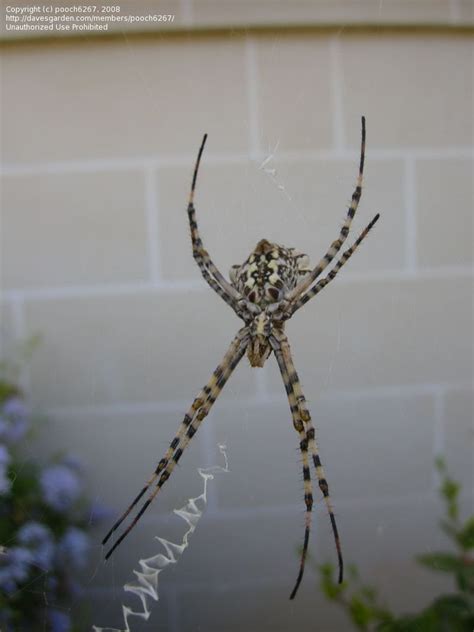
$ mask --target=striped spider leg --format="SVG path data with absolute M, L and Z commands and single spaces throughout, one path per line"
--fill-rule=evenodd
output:
M 204 278 L 213 289 L 237 312 L 239 311 L 237 306 L 240 296 L 233 286 L 229 283 L 215 265 L 204 247 L 199 233 L 194 204 L 194 196 L 197 177 L 201 158 L 207 138 L 207 134 L 205 134 L 200 147 L 194 170 L 187 210 L 191 234 L 191 238 L 193 250 L 193 256 Z
M 339 537 L 326 479 L 322 468 L 315 437 L 315 432 L 293 361 L 289 343 L 284 331 L 285 325 L 295 312 L 331 282 L 363 241 L 379 217 L 375 217 L 350 247 L 345 250 L 324 278 L 317 280 L 339 252 L 347 237 L 361 197 L 365 147 L 365 118 L 362 116 L 362 138 L 358 180 L 346 217 L 338 238 L 333 242 L 325 255 L 314 268 L 309 268 L 309 258 L 295 249 L 282 246 L 264 239 L 260 240 L 243 264 L 231 266 L 230 282 L 222 275 L 204 248 L 198 228 L 194 203 L 194 194 L 199 166 L 207 136 L 203 138 L 194 170 L 187 212 L 189 221 L 194 258 L 204 278 L 210 286 L 236 313 L 244 322 L 244 326 L 238 333 L 220 364 L 192 404 L 168 449 L 149 479 L 131 504 L 116 522 L 103 540 L 104 545 L 148 491 L 148 496 L 136 515 L 106 555 L 106 560 L 136 524 L 170 476 L 176 464 L 245 352 L 252 367 L 262 367 L 273 351 L 284 382 L 294 426 L 298 434 L 302 458 L 306 513 L 304 538 L 297 580 L 289 598 L 295 597 L 303 576 L 309 541 L 313 500 L 310 459 L 314 465 L 319 487 L 324 497 L 330 518 L 339 562 L 339 583 L 343 577 L 343 562 Z
M 307 428 L 294 389 L 294 380 L 298 379 L 295 372 L 290 372 L 280 341 L 273 334 L 270 338 L 270 343 L 275 354 L 285 387 L 289 403 L 293 421 L 293 425 L 299 436 L 303 467 L 304 497 L 306 508 L 304 540 L 301 556 L 300 567 L 295 585 L 290 595 L 290 599 L 294 598 L 301 582 L 303 576 L 308 547 L 311 524 L 311 515 L 313 504 L 313 493 L 309 462 L 309 444 Z
M 343 580 L 343 561 L 341 547 L 333 509 L 329 494 L 329 489 L 322 466 L 315 437 L 315 431 L 297 373 L 293 363 L 288 339 L 282 331 L 274 330 L 274 334 L 270 336 L 270 343 L 275 354 L 285 387 L 293 419 L 293 424 L 300 437 L 300 449 L 302 454 L 303 466 L 304 496 L 306 507 L 306 514 L 304 540 L 300 563 L 300 567 L 295 585 L 291 594 L 290 599 L 295 597 L 303 576 L 308 546 L 311 522 L 311 514 L 313 503 L 313 495 L 308 456 L 308 452 L 314 464 L 319 487 L 324 497 L 330 518 L 338 557 L 339 571 L 339 584 Z
M 303 464 L 304 498 L 306 506 L 305 530 L 299 570 L 296 582 L 289 599 L 295 597 L 303 577 L 310 533 L 313 499 L 312 486 L 308 461 L 308 452 L 313 462 L 319 486 L 324 498 L 330 519 L 337 553 L 339 570 L 337 582 L 342 583 L 343 579 L 343 561 L 341 545 L 334 512 L 329 494 L 329 489 L 320 458 L 315 436 L 315 431 L 298 376 L 292 358 L 290 346 L 281 323 L 276 322 L 269 337 L 269 341 L 276 358 L 285 387 L 293 420 L 293 424 L 300 437 L 300 447 Z M 356 240 L 352 246 L 345 251 L 328 274 L 305 293 L 289 302 L 282 302 L 282 310 L 279 316 L 282 321 L 288 320 L 297 310 L 309 300 L 318 294 L 336 275 L 353 254 L 379 218 L 378 213 Z
M 360 244 L 367 235 L 381 215 L 377 213 L 371 221 L 361 233 L 352 246 L 344 251 L 344 252 L 327 275 L 321 279 L 311 288 L 293 301 L 291 309 L 291 315 L 315 296 L 331 281 L 335 278 L 339 271 L 345 264 L 356 250 Z
M 365 147 L 366 137 L 365 118 L 363 115 L 362 120 L 362 127 L 360 157 L 359 170 L 356 187 L 353 193 L 351 202 L 348 209 L 345 220 L 341 229 L 339 236 L 332 244 L 324 256 L 309 274 L 288 294 L 287 299 L 291 301 L 310 287 L 310 286 L 331 262 L 342 246 L 347 237 L 361 197 L 362 191 L 362 185 L 365 157 Z
M 169 477 L 176 463 L 181 456 L 184 449 L 217 398 L 229 377 L 245 352 L 248 341 L 248 330 L 245 326 L 238 333 L 221 363 L 215 370 L 210 380 L 203 388 L 194 401 L 184 418 L 175 437 L 151 476 L 129 506 L 114 524 L 104 538 L 102 544 L 106 544 L 110 537 L 120 526 L 140 500 L 157 480 L 156 486 L 133 520 L 106 554 L 105 559 L 109 558 L 114 551 L 133 528 Z M 194 195 L 198 171 L 203 150 L 207 137 L 206 133 L 200 147 L 194 170 L 190 194 L 187 209 L 193 249 L 193 255 L 206 281 L 236 312 L 241 313 L 237 303 L 240 297 L 236 291 L 226 280 L 212 261 L 203 246 L 198 229 L 194 205 Z
M 245 326 L 237 334 L 222 361 L 214 371 L 209 381 L 200 392 L 185 415 L 177 433 L 164 456 L 160 461 L 153 473 L 142 489 L 129 506 L 112 527 L 102 541 L 103 546 L 127 517 L 140 500 L 156 481 L 156 485 L 152 490 L 133 520 L 105 555 L 106 561 L 133 528 L 170 476 L 175 466 L 189 442 L 210 410 L 236 366 L 244 355 L 249 338 L 248 330 Z

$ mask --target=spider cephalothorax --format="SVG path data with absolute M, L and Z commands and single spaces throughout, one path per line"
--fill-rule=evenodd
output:
M 315 431 L 297 373 L 294 366 L 289 342 L 284 332 L 285 321 L 317 294 L 333 279 L 351 256 L 379 218 L 378 213 L 355 241 L 337 260 L 326 276 L 319 278 L 341 249 L 347 237 L 361 196 L 365 146 L 365 120 L 362 116 L 362 140 L 358 179 L 346 217 L 338 237 L 315 267 L 310 268 L 308 257 L 292 248 L 281 246 L 263 239 L 242 265 L 233 266 L 230 272 L 230 282 L 222 275 L 204 248 L 198 229 L 193 201 L 198 169 L 207 135 L 203 139 L 195 166 L 188 206 L 188 214 L 194 258 L 208 284 L 236 313 L 244 322 L 244 326 L 239 330 L 223 359 L 191 405 L 167 451 L 142 489 L 128 508 L 116 522 L 103 540 L 104 545 L 149 489 L 151 493 L 134 518 L 105 556 L 106 560 L 135 525 L 168 479 L 184 450 L 206 416 L 246 350 L 252 367 L 261 367 L 273 351 L 287 392 L 294 427 L 298 435 L 303 467 L 304 499 L 306 507 L 304 540 L 297 579 L 290 598 L 294 598 L 302 579 L 308 547 L 313 499 L 310 465 L 312 460 L 319 487 L 326 503 L 332 527 L 339 563 L 339 583 L 343 577 L 343 562 L 340 542 L 327 482 L 321 463 L 315 437 Z

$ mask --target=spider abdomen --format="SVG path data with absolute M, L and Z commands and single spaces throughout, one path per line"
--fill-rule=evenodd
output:
M 302 277 L 309 272 L 308 266 L 309 262 L 308 257 L 292 248 L 288 248 L 262 239 L 247 259 L 242 265 L 236 265 L 231 268 L 230 275 L 232 285 L 249 301 L 262 307 L 280 301 L 288 291 L 294 288 Z

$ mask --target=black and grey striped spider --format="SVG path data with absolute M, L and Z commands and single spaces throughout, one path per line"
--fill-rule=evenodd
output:
M 304 539 L 298 575 L 289 599 L 295 597 L 303 576 L 308 547 L 313 501 L 312 484 L 310 472 L 310 456 L 314 464 L 317 480 L 328 509 L 337 551 L 340 583 L 343 578 L 343 561 L 339 537 L 326 479 L 321 463 L 315 438 L 315 432 L 293 361 L 288 340 L 284 332 L 285 322 L 301 307 L 320 292 L 335 276 L 352 255 L 379 218 L 378 213 L 350 247 L 346 249 L 326 276 L 315 282 L 340 250 L 347 237 L 361 196 L 365 149 L 365 118 L 362 116 L 362 135 L 359 172 L 355 190 L 339 235 L 322 259 L 314 268 L 309 268 L 309 257 L 297 251 L 262 239 L 244 263 L 230 268 L 230 283 L 217 268 L 204 248 L 198 229 L 193 201 L 198 170 L 207 135 L 203 139 L 195 166 L 187 211 L 189 219 L 194 258 L 208 284 L 231 306 L 244 323 L 208 382 L 193 401 L 167 451 L 142 489 L 104 538 L 104 545 L 150 488 L 150 493 L 135 517 L 107 553 L 108 558 L 136 524 L 169 477 L 191 439 L 208 413 L 236 366 L 246 351 L 252 367 L 262 367 L 272 351 L 275 355 L 287 393 L 294 427 L 299 436 L 303 467 L 304 497 L 306 507 Z

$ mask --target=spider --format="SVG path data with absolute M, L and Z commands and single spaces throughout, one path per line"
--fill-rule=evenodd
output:
M 325 277 L 317 279 L 340 251 L 347 237 L 361 197 L 365 150 L 365 117 L 362 117 L 362 124 L 359 172 L 355 189 L 343 225 L 337 238 L 317 265 L 311 269 L 308 256 L 296 250 L 262 239 L 242 265 L 233 265 L 230 271 L 230 282 L 222 275 L 205 249 L 199 233 L 194 204 L 194 196 L 198 171 L 207 135 L 203 137 L 195 165 L 187 210 L 189 220 L 194 258 L 204 278 L 211 287 L 236 313 L 244 322 L 244 326 L 239 330 L 221 362 L 214 371 L 209 381 L 193 401 L 168 449 L 149 479 L 129 506 L 112 527 L 103 540 L 104 545 L 149 489 L 149 495 L 134 518 L 106 554 L 106 560 L 130 532 L 168 479 L 190 441 L 207 415 L 233 371 L 246 352 L 252 367 L 262 367 L 272 352 L 276 358 L 286 391 L 294 427 L 299 437 L 304 483 L 304 499 L 306 508 L 304 538 L 297 578 L 289 599 L 295 597 L 303 577 L 310 533 L 313 498 L 310 464 L 312 459 L 319 486 L 327 506 L 337 552 L 340 584 L 343 579 L 343 561 L 340 541 L 327 481 L 322 466 L 315 437 L 315 431 L 293 360 L 289 343 L 284 331 L 286 322 L 297 311 L 334 279 L 339 271 L 349 259 L 380 217 L 378 213 L 349 248 L 345 250 Z

